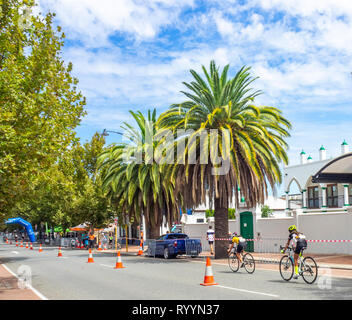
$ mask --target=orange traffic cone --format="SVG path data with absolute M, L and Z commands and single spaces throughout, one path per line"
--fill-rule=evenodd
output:
M 23 241 L 21 241 L 21 243 L 20 247 L 23 247 Z
M 6 244 L 9 244 L 8 239 L 6 239 Z
M 30 250 L 33 250 L 33 247 L 31 242 L 30 246 Z
M 16 240 L 16 247 L 18 247 L 18 242 Z
M 103 250 L 107 250 L 107 246 L 105 242 L 103 249 Z
M 42 244 L 40 244 L 39 248 L 39 252 L 40 252 L 44 251 L 42 249 Z
M 88 262 L 86 263 L 94 263 L 94 259 L 93 258 L 91 249 L 89 249 L 89 253 Z
M 98 251 L 102 251 L 102 246 L 100 241 L 99 244 Z
M 29 248 L 28 243 L 27 241 L 26 246 L 27 250 Z
M 62 257 L 63 256 L 61 250 L 61 246 L 60 248 L 59 246 L 58 257 Z
M 140 243 L 139 250 L 137 254 L 139 256 L 143 255 L 143 240 L 141 240 Z
M 214 280 L 213 274 L 212 272 L 211 261 L 209 257 L 207 257 L 206 264 L 206 268 L 204 280 L 204 281 L 205 282 L 200 284 L 204 286 L 216 285 L 219 283 L 215 283 Z
M 117 255 L 117 259 L 116 264 L 114 268 L 114 269 L 125 268 L 122 263 L 121 259 L 120 250 L 118 250 Z

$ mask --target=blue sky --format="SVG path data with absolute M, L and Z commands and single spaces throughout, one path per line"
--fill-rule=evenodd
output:
M 55 23 L 62 27 L 67 41 L 62 53 L 65 61 L 71 61 L 74 67 L 73 72 L 80 82 L 79 88 L 87 98 L 87 114 L 77 132 L 83 141 L 92 137 L 95 131 L 102 132 L 104 128 L 118 131 L 122 121 L 132 122 L 128 110 L 145 110 L 156 107 L 159 113 L 168 108 L 170 104 L 185 100 L 179 90 L 184 89 L 182 83 L 191 79 L 189 69 L 200 71 L 202 65 L 208 66 L 213 58 L 219 66 L 231 65 L 231 76 L 243 65 L 252 66 L 252 75 L 260 78 L 253 85 L 265 93 L 256 100 L 257 105 L 270 105 L 280 108 L 293 125 L 289 142 L 290 147 L 288 154 L 292 165 L 299 163 L 299 154 L 302 149 L 314 159 L 318 159 L 318 151 L 321 145 L 326 146 L 328 158 L 340 154 L 340 145 L 344 139 L 352 145 L 352 127 L 351 122 L 352 98 L 352 0 L 321 0 L 317 1 L 295 0 L 205 1 L 167 0 L 40 0 L 38 11 L 45 13 L 50 10 L 56 13 Z M 118 141 L 119 135 L 109 135 L 107 143 Z

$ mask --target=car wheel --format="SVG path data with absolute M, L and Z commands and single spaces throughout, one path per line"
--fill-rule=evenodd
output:
M 170 257 L 170 253 L 168 248 L 165 248 L 164 251 L 164 257 L 165 259 L 169 259 Z

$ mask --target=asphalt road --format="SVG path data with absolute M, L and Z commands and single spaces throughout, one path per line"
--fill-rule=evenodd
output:
M 320 276 L 313 285 L 307 285 L 302 278 L 288 282 L 282 280 L 278 270 L 261 270 L 257 268 L 253 275 L 248 274 L 242 269 L 235 274 L 225 265 L 220 265 L 213 261 L 212 268 L 214 279 L 219 285 L 206 287 L 199 285 L 204 281 L 205 269 L 205 261 L 196 261 L 192 259 L 178 259 L 165 260 L 161 258 L 154 258 L 122 255 L 123 269 L 113 269 L 116 262 L 116 255 L 104 253 L 94 253 L 94 263 L 88 263 L 88 252 L 84 250 L 62 250 L 64 256 L 59 259 L 57 249 L 47 248 L 40 254 L 36 247 L 33 251 L 23 248 L 18 248 L 13 245 L 6 245 L 0 244 L 0 261 L 17 274 L 19 269 L 24 267 L 31 271 L 31 285 L 48 299 L 73 300 L 77 299 L 84 300 L 99 299 L 110 300 L 220 300 L 283 299 L 306 300 L 336 299 L 341 300 L 352 299 L 352 279 Z

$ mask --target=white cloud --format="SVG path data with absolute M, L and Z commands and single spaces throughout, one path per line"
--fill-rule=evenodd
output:
M 292 136 L 288 141 L 290 145 L 289 156 L 292 164 L 299 162 L 299 153 L 303 149 L 317 160 L 319 147 L 323 144 L 331 157 L 339 154 L 341 141 L 345 139 L 352 144 L 352 130 L 348 118 L 352 105 L 352 31 L 352 0 L 322 0 L 318 1 L 296 0 L 253 0 L 239 6 L 238 1 L 202 2 L 204 8 L 200 8 L 197 1 L 175 0 L 144 1 L 134 0 L 104 0 L 99 2 L 91 0 L 41 0 L 41 7 L 44 11 L 50 8 L 57 13 L 57 23 L 62 26 L 69 39 L 74 40 L 74 45 L 63 49 L 65 61 L 73 61 L 74 71 L 80 81 L 80 87 L 88 99 L 88 115 L 83 121 L 84 126 L 117 129 L 122 121 L 130 121 L 128 110 L 141 110 L 157 107 L 159 113 L 173 103 L 182 101 L 186 98 L 178 91 L 185 89 L 181 81 L 191 81 L 190 68 L 202 74 L 201 65 L 208 67 L 211 58 L 221 67 L 231 63 L 231 76 L 243 65 L 252 65 L 252 75 L 261 77 L 252 85 L 257 89 L 263 90 L 264 94 L 257 99 L 257 103 L 276 106 L 283 109 L 285 115 L 293 124 Z M 173 34 L 163 35 L 162 30 L 174 30 Z M 183 16 L 184 9 L 198 9 Z M 110 40 L 112 35 L 118 36 L 120 40 Z M 337 116 L 346 120 L 340 121 Z
M 189 7 L 193 5 L 193 1 L 181 0 L 150 0 L 146 1 L 130 0 L 102 0 L 98 1 L 94 0 L 40 0 L 39 4 L 42 12 L 52 11 L 56 13 L 59 24 L 66 30 L 70 38 L 82 41 L 89 46 L 96 47 L 107 44 L 108 40 L 108 36 L 112 35 L 116 32 L 122 32 L 131 36 L 134 40 L 153 39 L 162 27 L 174 23 L 177 19 L 179 12 L 185 7 Z

